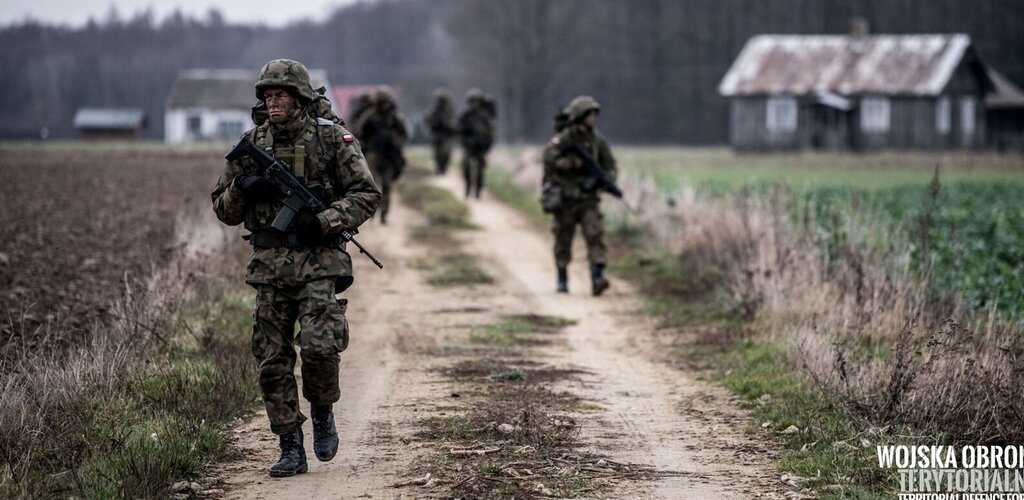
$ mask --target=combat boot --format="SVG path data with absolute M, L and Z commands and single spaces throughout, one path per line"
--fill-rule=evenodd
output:
M 331 405 L 314 405 L 312 408 L 312 413 L 314 448 L 314 452 L 318 460 L 326 462 L 334 458 L 338 448 L 339 442 L 338 434 L 335 425 Z
M 271 477 L 288 477 L 307 472 L 308 467 L 305 450 L 303 446 L 303 436 L 301 426 L 293 432 L 279 436 L 281 453 L 279 461 L 268 470 Z
M 564 266 L 558 266 L 558 276 L 557 287 L 556 291 L 559 293 L 568 293 L 568 288 L 567 283 L 568 279 L 567 268 Z
M 597 263 L 591 265 L 592 287 L 592 293 L 594 296 L 598 296 L 610 287 L 610 283 L 603 275 L 605 264 Z

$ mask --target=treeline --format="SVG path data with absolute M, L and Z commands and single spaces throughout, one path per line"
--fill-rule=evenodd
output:
M 457 96 L 474 85 L 498 97 L 501 138 L 511 141 L 537 141 L 549 135 L 551 114 L 576 94 L 591 93 L 604 104 L 603 130 L 615 142 L 711 144 L 727 139 L 727 104 L 717 94 L 717 84 L 749 37 L 762 33 L 847 33 L 853 16 L 867 18 L 874 33 L 970 33 L 981 57 L 1019 84 L 1024 84 L 1024 2 L 1017 0 L 664 0 L 566 0 L 555 2 L 544 0 L 383 0 L 344 6 L 322 21 L 298 23 L 281 28 L 227 24 L 215 10 L 201 20 L 174 15 L 160 21 L 145 13 L 122 21 L 115 16 L 74 29 L 28 22 L 0 29 L 0 64 L 7 69 L 6 92 L 0 94 L 0 138 L 35 138 L 45 126 L 53 137 L 72 137 L 71 117 L 79 106 L 143 107 L 150 121 L 149 138 L 163 137 L 163 105 L 178 70 L 200 67 L 257 68 L 272 57 L 291 57 L 327 71 L 333 83 L 387 83 L 401 89 L 400 105 L 411 118 L 427 107 L 433 88 L 444 85 Z

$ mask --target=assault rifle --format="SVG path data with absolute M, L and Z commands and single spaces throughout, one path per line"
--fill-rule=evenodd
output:
M 591 192 L 602 189 L 621 201 L 629 212 L 636 214 L 637 210 L 630 206 L 628 202 L 624 199 L 622 190 L 618 187 L 605 170 L 601 168 L 586 150 L 576 141 L 569 141 L 567 145 L 567 149 L 577 154 L 580 158 L 584 167 L 589 175 L 582 183 L 581 187 L 584 191 Z
M 228 161 L 233 161 L 244 156 L 249 156 L 260 168 L 263 175 L 276 186 L 281 196 L 282 207 L 273 220 L 271 227 L 282 232 L 286 231 L 297 214 L 304 209 L 310 209 L 315 215 L 330 207 L 321 200 L 293 174 L 287 164 L 276 159 L 267 152 L 256 146 L 248 137 L 244 137 L 225 157 Z M 344 229 L 340 234 L 344 240 L 353 244 L 379 268 L 383 268 L 383 263 L 358 242 L 354 237 L 358 231 L 354 229 Z

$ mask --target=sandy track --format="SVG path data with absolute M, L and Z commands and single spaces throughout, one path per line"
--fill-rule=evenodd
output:
M 393 210 L 392 225 L 367 227 L 360 240 L 385 260 L 385 271 L 375 271 L 358 255 L 357 283 L 350 295 L 349 313 L 354 341 L 342 358 L 342 403 L 335 407 L 343 443 L 338 455 L 330 464 L 312 461 L 309 474 L 283 480 L 271 480 L 264 471 L 276 458 L 276 437 L 270 434 L 262 412 L 238 429 L 236 446 L 244 458 L 224 466 L 217 475 L 227 484 L 230 498 L 410 498 L 439 493 L 412 487 L 394 490 L 391 485 L 409 477 L 409 465 L 432 449 L 409 439 L 418 419 L 438 410 L 451 389 L 432 371 L 444 361 L 428 356 L 423 348 L 440 344 L 469 323 L 478 323 L 502 314 L 534 313 L 575 319 L 579 323 L 563 331 L 564 340 L 538 349 L 545 365 L 582 370 L 584 374 L 561 385 L 602 408 L 579 416 L 583 442 L 616 460 L 651 465 L 672 475 L 652 482 L 623 484 L 608 498 L 756 498 L 776 489 L 777 480 L 770 463 L 771 447 L 740 431 L 747 420 L 722 389 L 662 362 L 669 338 L 659 336 L 651 320 L 641 314 L 635 291 L 618 279 L 603 298 L 591 298 L 583 249 L 578 247 L 570 275 L 570 295 L 555 294 L 550 235 L 537 232 L 516 211 L 486 197 L 470 202 L 473 221 L 482 229 L 463 233 L 465 250 L 479 258 L 483 267 L 496 278 L 496 284 L 468 289 L 441 289 L 425 285 L 420 274 L 407 265 L 424 250 L 406 242 L 407 228 L 416 216 L 400 205 Z M 459 180 L 450 176 L 437 182 L 459 194 Z

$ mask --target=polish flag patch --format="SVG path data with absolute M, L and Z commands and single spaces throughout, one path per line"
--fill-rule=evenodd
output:
M 354 142 L 355 138 L 352 134 L 346 134 L 343 134 L 342 138 L 344 142 L 349 143 L 350 143 Z

